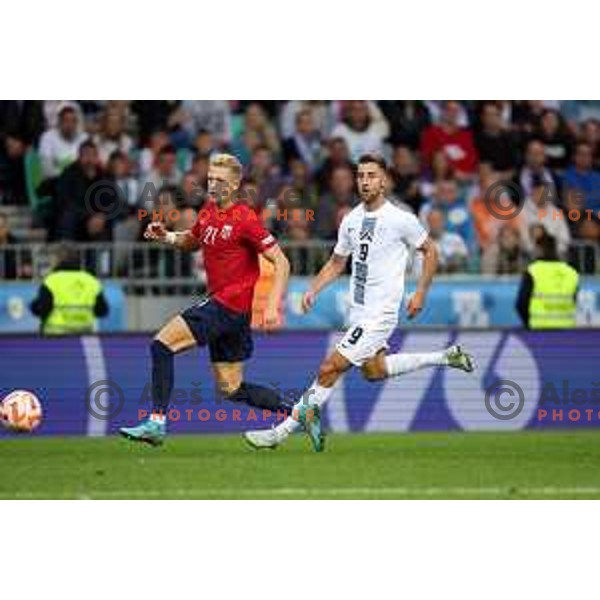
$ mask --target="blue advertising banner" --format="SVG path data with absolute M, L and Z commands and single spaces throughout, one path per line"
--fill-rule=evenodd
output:
M 358 370 L 350 371 L 335 389 L 324 412 L 327 427 L 338 432 L 445 430 L 504 430 L 600 427 L 600 379 L 596 373 L 600 357 L 600 331 L 543 332 L 499 331 L 459 331 L 451 330 L 396 332 L 391 341 L 391 352 L 419 353 L 442 349 L 453 343 L 463 344 L 477 359 L 477 370 L 471 374 L 446 368 L 427 368 L 376 384 L 365 381 Z M 42 339 L 32 336 L 4 336 L 0 338 L 0 395 L 17 388 L 34 391 L 44 404 L 45 418 L 36 435 L 108 435 L 146 415 L 151 407 L 149 348 L 150 335 L 109 335 Z M 176 379 L 169 418 L 171 432 L 204 433 L 239 432 L 247 429 L 267 427 L 279 417 L 216 399 L 206 350 L 200 349 L 176 357 Z M 340 333 L 311 332 L 282 332 L 269 336 L 256 336 L 256 352 L 246 367 L 246 380 L 273 387 L 292 398 L 298 398 L 313 379 L 320 360 L 336 342 Z M 12 434 L 2 430 L 0 437 Z
M 474 277 L 462 279 L 436 279 L 430 291 L 424 311 L 411 325 L 429 326 L 433 325 L 465 327 L 519 327 L 521 323 L 514 308 L 519 282 L 519 278 L 493 279 Z M 290 283 L 286 307 L 286 326 L 291 329 L 323 328 L 344 328 L 347 311 L 348 291 L 348 278 L 339 279 L 321 293 L 313 310 L 305 315 L 301 311 L 301 299 L 309 284 L 309 278 L 292 277 Z M 583 278 L 578 298 L 578 325 L 583 326 L 600 326 L 600 281 L 596 278 Z M 415 282 L 407 284 L 407 295 L 415 291 Z
M 14 282 L 8 283 L 4 282 L 0 288 L 0 332 L 39 332 L 39 320 L 29 311 L 29 305 L 36 295 L 39 288 L 38 284 L 23 282 Z M 99 332 L 108 332 L 125 331 L 127 322 L 125 296 L 120 284 L 108 281 L 103 282 L 104 290 L 110 310 L 109 315 L 105 318 L 98 320 Z

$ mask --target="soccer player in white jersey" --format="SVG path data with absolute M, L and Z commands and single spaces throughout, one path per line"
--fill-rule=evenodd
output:
M 384 191 L 387 172 L 385 161 L 377 156 L 365 155 L 358 161 L 357 186 L 362 202 L 343 219 L 338 232 L 338 240 L 331 257 L 312 282 L 303 299 L 303 311 L 308 311 L 314 305 L 318 292 L 345 272 L 348 257 L 352 257 L 349 328 L 332 353 L 323 360 L 316 379 L 295 406 L 292 415 L 273 429 L 246 432 L 245 439 L 255 448 L 274 447 L 280 444 L 293 432 L 303 427 L 308 434 L 316 451 L 323 450 L 324 438 L 321 427 L 320 408 L 330 395 L 336 382 L 352 366 L 359 367 L 367 380 L 374 381 L 396 376 L 426 367 L 445 366 L 456 368 L 469 372 L 473 371 L 473 359 L 459 346 L 453 346 L 443 351 L 414 354 L 402 353 L 386 355 L 387 343 L 398 323 L 398 316 L 404 293 L 404 282 L 407 263 L 415 250 L 422 253 L 423 265 L 416 289 L 407 306 L 408 317 L 413 318 L 421 312 L 438 263 L 436 247 L 419 221 L 414 215 L 395 206 L 385 198 Z

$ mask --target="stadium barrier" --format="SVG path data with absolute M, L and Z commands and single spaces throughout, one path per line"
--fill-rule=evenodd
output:
M 410 327 L 446 326 L 487 328 L 492 327 L 517 327 L 521 323 L 514 307 L 519 281 L 515 277 L 494 278 L 478 276 L 439 276 L 431 289 L 424 310 L 416 320 L 410 322 Z M 198 293 L 188 290 L 153 296 L 146 295 L 126 294 L 127 286 L 118 280 L 104 280 L 110 311 L 108 318 L 98 320 L 99 332 L 153 331 L 174 314 L 191 304 Z M 348 278 L 341 278 L 323 291 L 312 311 L 305 315 L 301 310 L 301 298 L 309 283 L 309 277 L 291 277 L 286 300 L 283 327 L 288 330 L 325 329 L 340 329 L 346 325 L 348 297 Z M 11 282 L 0 286 L 0 333 L 34 332 L 39 330 L 39 322 L 29 311 L 29 304 L 36 293 L 39 283 Z M 578 298 L 577 322 L 579 327 L 600 327 L 600 279 L 588 277 L 583 279 Z M 407 289 L 410 294 L 415 288 L 414 281 L 409 281 Z M 401 313 L 401 323 L 406 317 Z
M 600 427 L 600 384 L 596 372 L 600 356 L 600 330 L 536 333 L 513 330 L 480 332 L 443 329 L 432 331 L 398 331 L 391 340 L 392 351 L 425 352 L 460 343 L 475 355 L 478 367 L 474 374 L 444 368 L 426 369 L 382 382 L 367 383 L 356 369 L 348 373 L 336 388 L 324 412 L 326 426 L 336 432 L 416 431 L 423 430 L 503 430 Z M 0 393 L 5 394 L 14 389 L 28 389 L 38 394 L 43 404 L 46 416 L 36 435 L 78 435 L 101 436 L 114 434 L 118 427 L 135 422 L 150 410 L 149 353 L 150 336 L 140 334 L 72 337 L 42 339 L 35 336 L 0 336 Z M 176 357 L 176 379 L 170 414 L 170 430 L 175 433 L 225 433 L 269 426 L 284 415 L 272 415 L 216 399 L 206 351 L 196 350 Z M 256 352 L 246 368 L 246 380 L 271 386 L 290 398 L 298 399 L 311 381 L 321 359 L 335 343 L 341 334 L 312 331 L 256 336 Z M 2 430 L 0 437 L 11 435 Z
M 202 264 L 198 257 L 200 253 L 182 253 L 162 244 L 149 242 L 134 242 L 117 241 L 100 243 L 77 243 L 81 266 L 89 269 L 99 277 L 116 280 L 129 287 L 128 292 L 145 293 L 160 289 L 171 289 L 175 286 L 197 286 L 203 283 L 204 274 Z M 0 280 L 15 278 L 38 280 L 48 271 L 56 243 L 15 244 L 6 244 L 0 247 Z M 316 274 L 329 257 L 334 246 L 334 241 L 310 239 L 306 240 L 281 240 L 280 244 L 288 257 L 293 275 L 309 276 Z M 575 239 L 570 246 L 569 259 L 583 274 L 600 274 L 600 247 L 596 244 Z M 480 274 L 479 256 L 474 252 L 463 270 L 455 273 Z M 522 256 L 517 271 L 523 271 L 528 261 Z

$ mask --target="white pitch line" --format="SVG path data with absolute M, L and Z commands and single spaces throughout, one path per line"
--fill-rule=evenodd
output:
M 94 336 L 81 336 L 81 343 L 88 375 L 88 390 L 94 383 L 108 379 L 102 346 L 98 337 Z M 98 418 L 89 411 L 87 423 L 87 435 L 91 437 L 101 437 L 106 435 L 108 424 L 108 420 Z
M 421 497 L 498 496 L 516 494 L 520 496 L 558 496 L 562 495 L 579 496 L 600 495 L 600 487 L 573 487 L 569 488 L 549 487 L 526 488 L 490 487 L 431 487 L 421 488 L 399 487 L 373 488 L 293 488 L 199 488 L 189 489 L 183 488 L 156 490 L 130 490 L 84 491 L 66 494 L 31 493 L 27 492 L 11 494 L 0 493 L 2 499 L 12 498 L 16 499 L 58 497 L 65 497 L 81 499 L 122 498 L 182 497 L 223 496 L 286 496 L 290 497 L 305 496 L 326 496 L 330 497 L 390 495 L 402 497 Z

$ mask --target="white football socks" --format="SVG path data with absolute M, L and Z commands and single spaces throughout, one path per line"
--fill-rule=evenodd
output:
M 293 406 L 292 414 L 288 417 L 274 429 L 279 439 L 283 439 L 293 432 L 301 428 L 301 423 L 294 418 L 299 408 L 306 404 L 319 407 L 326 402 L 333 390 L 333 386 L 328 388 L 322 386 L 315 380 L 311 386 L 306 391 L 298 402 Z
M 413 354 L 407 353 L 401 353 L 390 355 L 385 357 L 385 361 L 388 378 L 405 373 L 411 372 L 422 368 L 434 366 L 443 366 L 448 364 L 448 360 L 445 351 L 425 353 L 417 353 Z

